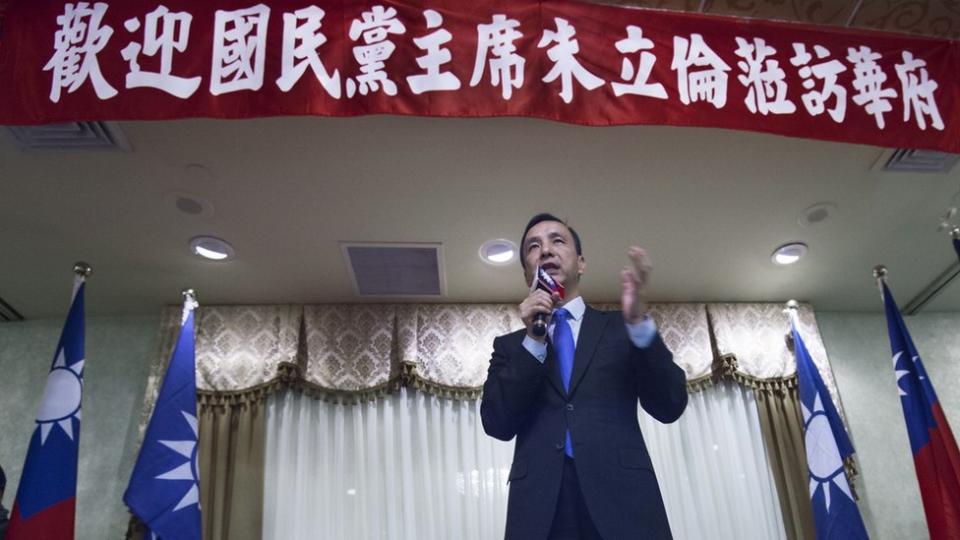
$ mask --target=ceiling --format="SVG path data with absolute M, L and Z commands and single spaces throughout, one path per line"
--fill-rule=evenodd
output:
M 880 170 L 886 149 L 725 130 L 652 126 L 591 128 L 523 118 L 459 119 L 374 116 L 354 118 L 288 118 L 230 121 L 122 122 L 132 152 L 23 153 L 9 134 L 0 139 L 0 296 L 27 318 L 63 315 L 70 295 L 72 263 L 81 259 L 93 265 L 86 304 L 89 314 L 155 314 L 162 304 L 178 303 L 180 289 L 191 285 L 205 304 L 371 302 L 356 296 L 340 246 L 341 241 L 442 242 L 447 292 L 441 302 L 516 302 L 525 290 L 518 264 L 497 268 L 480 262 L 477 250 L 486 239 L 517 238 L 529 216 L 546 210 L 567 218 L 583 237 L 587 269 L 582 292 L 590 302 L 618 299 L 618 273 L 633 242 L 649 248 L 655 265 L 650 297 L 658 301 L 811 301 L 818 310 L 879 311 L 881 306 L 870 269 L 881 262 L 890 268 L 889 282 L 902 306 L 956 260 L 947 236 L 936 231 L 940 216 L 955 200 L 960 184 L 960 165 L 949 174 L 890 173 Z M 188 240 L 203 233 L 222 237 L 234 245 L 237 259 L 223 263 L 208 262 L 189 253 Z M 806 241 L 811 252 L 794 267 L 776 267 L 770 261 L 771 250 L 787 241 Z M 170 194 L 179 192 L 207 199 L 213 211 L 197 216 L 179 212 Z M 811 227 L 798 223 L 803 209 L 825 200 L 837 203 L 832 217 Z M 928 306 L 928 310 L 960 310 L 960 286 L 953 286 Z
M 530 215 L 546 209 L 570 220 L 583 236 L 587 268 L 583 292 L 592 301 L 616 301 L 619 269 L 626 262 L 625 249 L 634 242 L 646 246 L 654 257 L 653 301 L 759 301 L 808 300 L 819 310 L 879 311 L 881 307 L 870 269 L 879 262 L 888 265 L 890 285 L 903 306 L 957 260 L 945 235 L 935 230 L 946 207 L 960 203 L 960 166 L 948 174 L 891 173 L 880 170 L 888 149 L 712 129 L 660 127 L 587 128 L 519 118 L 479 120 L 365 117 L 348 119 L 298 118 L 222 121 L 124 122 L 132 152 L 23 153 L 8 134 L 0 142 L 0 296 L 27 318 L 61 315 L 66 309 L 72 264 L 79 259 L 93 264 L 86 307 L 91 314 L 153 314 L 162 304 L 177 303 L 180 289 L 191 285 L 208 304 L 392 301 L 357 297 L 339 244 L 346 241 L 441 243 L 447 289 L 442 302 L 515 302 L 525 291 L 518 264 L 498 268 L 482 263 L 476 253 L 485 239 L 516 239 Z M 606 3 L 960 38 L 960 5 L 954 0 L 613 0 Z M 211 264 L 190 254 L 187 241 L 200 234 L 220 235 L 235 246 L 236 260 Z M 793 267 L 776 267 L 769 261 L 772 249 L 790 240 L 809 243 L 810 254 Z M 838 206 L 828 220 L 810 227 L 798 222 L 803 209 L 826 200 Z M 960 285 L 948 286 L 925 310 L 960 310 Z M 207 200 L 211 207 L 200 215 L 188 215 L 175 208 L 176 193 Z

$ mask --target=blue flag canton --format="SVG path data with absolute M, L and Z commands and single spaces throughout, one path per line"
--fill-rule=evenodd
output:
M 84 295 L 85 285 L 81 284 L 75 294 L 57 346 L 35 419 L 36 427 L 30 441 L 16 500 L 22 516 L 26 519 L 55 504 L 76 497 L 78 449 L 80 429 L 84 363 Z
M 893 356 L 892 360 L 896 377 L 898 392 L 904 412 L 911 448 L 914 455 L 930 442 L 929 430 L 937 427 L 936 421 L 933 415 L 933 407 L 937 402 L 937 396 L 892 295 L 884 282 L 883 286 L 885 307 L 887 317 L 889 334 Z
M 795 325 L 793 331 L 795 351 L 797 362 L 797 372 L 801 404 L 806 409 L 804 417 L 805 424 L 809 424 L 807 416 L 822 415 L 829 424 L 831 434 L 836 442 L 838 450 L 842 458 L 846 458 L 855 452 L 828 391 L 811 356 Z
M 136 463 L 124 500 L 133 512 L 145 522 L 152 533 L 162 539 L 200 539 L 200 528 L 198 447 L 198 425 L 196 415 L 195 353 L 194 344 L 194 321 L 192 309 L 185 319 Z

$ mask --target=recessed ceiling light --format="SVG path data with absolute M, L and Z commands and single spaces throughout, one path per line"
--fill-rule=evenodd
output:
M 231 245 L 222 239 L 210 236 L 199 236 L 190 240 L 190 248 L 191 252 L 201 257 L 211 260 L 222 261 L 233 257 L 235 253 Z
M 796 263 L 808 250 L 807 244 L 796 242 L 782 245 L 773 252 L 771 258 L 774 263 L 778 265 L 788 265 Z
M 479 253 L 482 260 L 487 263 L 492 265 L 499 266 L 507 265 L 516 259 L 517 253 L 516 245 L 512 241 L 504 239 L 495 239 L 485 242 L 481 247 Z

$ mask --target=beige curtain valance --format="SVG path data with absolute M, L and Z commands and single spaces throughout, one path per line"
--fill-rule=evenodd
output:
M 796 386 L 796 365 L 792 341 L 788 336 L 790 322 L 782 304 L 758 303 L 709 304 L 708 313 L 716 344 L 718 359 L 724 364 L 736 363 L 732 374 L 737 381 L 752 386 L 770 384 L 770 381 L 783 380 L 788 387 Z M 801 304 L 797 312 L 798 330 L 841 416 L 843 412 L 835 380 L 812 308 L 809 304 Z M 741 380 L 744 376 L 749 380 Z
M 280 387 L 296 388 L 319 398 L 352 401 L 372 399 L 406 385 L 451 398 L 477 398 L 484 382 L 494 337 L 523 327 L 514 304 L 350 304 L 346 305 L 202 306 L 197 310 L 197 382 L 202 404 L 235 403 L 250 399 L 258 400 Z M 651 313 L 665 342 L 674 354 L 674 361 L 685 370 L 691 392 L 725 377 L 755 388 L 788 388 L 795 385 L 795 362 L 787 341 L 789 323 L 782 304 L 734 304 L 668 303 L 651 305 Z M 180 307 L 170 307 L 163 312 L 159 353 L 152 367 L 147 390 L 144 425 L 173 346 L 179 323 Z M 811 306 L 802 304 L 799 311 L 800 331 L 839 409 L 835 383 Z M 614 304 L 597 304 L 596 309 L 620 309 Z

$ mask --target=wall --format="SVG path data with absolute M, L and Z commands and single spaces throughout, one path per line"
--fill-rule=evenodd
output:
M 153 317 L 131 317 L 87 318 L 85 378 L 80 448 L 76 539 L 81 540 L 119 539 L 124 537 L 128 515 L 121 498 L 133 466 L 136 431 L 150 362 L 157 349 L 159 316 Z M 0 463 L 7 473 L 8 484 L 3 503 L 8 508 L 12 507 L 28 443 L 34 428 L 34 420 L 52 358 L 62 328 L 63 318 L 0 324 L 0 436 Z
M 857 483 L 861 498 L 860 507 L 871 537 L 876 540 L 896 540 L 926 538 L 927 529 L 891 360 L 891 351 L 884 314 L 817 313 L 818 324 L 834 370 L 860 466 L 860 478 Z M 906 322 L 948 419 L 955 432 L 960 426 L 960 314 L 932 313 L 905 318 Z
M 817 314 L 820 328 L 835 373 L 859 459 L 860 475 L 857 485 L 861 498 L 861 509 L 872 539 L 893 540 L 924 538 L 926 527 L 911 455 L 895 383 L 884 315 L 823 312 Z M 77 540 L 123 538 L 128 516 L 121 500 L 135 457 L 136 429 L 150 361 L 156 350 L 160 317 L 115 317 L 87 319 L 87 356 L 78 496 Z M 8 473 L 8 491 L 3 502 L 11 507 L 46 374 L 64 321 L 48 320 L 0 324 L 0 455 L 0 462 Z M 927 314 L 906 319 L 952 427 L 960 430 L 960 314 Z

